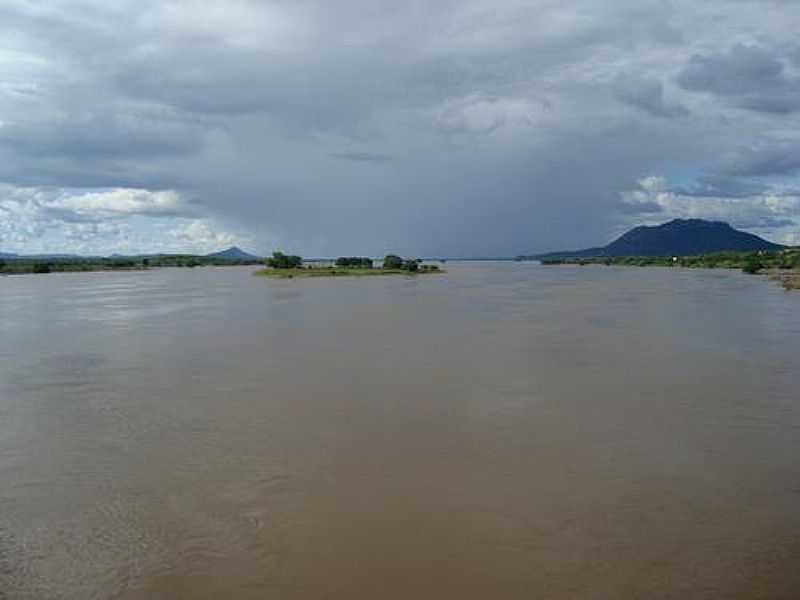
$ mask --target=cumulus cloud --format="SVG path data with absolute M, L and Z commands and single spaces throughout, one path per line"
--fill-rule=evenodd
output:
M 800 221 L 800 191 L 788 191 L 777 189 L 766 190 L 756 194 L 738 197 L 688 194 L 670 189 L 665 178 L 658 176 L 648 176 L 640 180 L 636 188 L 622 194 L 622 200 L 639 218 L 662 220 L 683 217 L 698 218 L 728 222 L 737 227 L 777 233 L 782 240 L 793 239 Z
M 161 191 L 152 191 L 137 189 L 116 189 L 76 193 L 62 189 L 13 187 L 8 185 L 0 187 L 0 209 L 8 215 L 35 215 L 43 220 L 57 220 L 67 222 L 99 222 L 130 217 L 135 215 L 156 217 L 161 216 L 175 217 L 180 216 L 190 216 L 192 212 L 191 204 L 179 193 L 171 190 Z
M 79 219 L 93 221 L 126 217 L 131 215 L 154 216 L 186 216 L 191 214 L 191 207 L 182 195 L 174 191 L 155 191 L 128 189 L 116 189 L 105 191 L 61 196 L 47 204 L 48 209 L 61 212 Z
M 0 245 L 4 250 L 60 252 L 78 249 L 107 254 L 112 250 L 141 252 L 162 251 L 213 251 L 235 244 L 254 243 L 253 237 L 243 233 L 235 234 L 215 227 L 209 219 L 198 214 L 182 195 L 174 191 L 153 191 L 134 189 L 117 189 L 78 193 L 62 189 L 13 187 L 0 185 Z
M 254 243 L 253 236 L 237 234 L 224 231 L 215 230 L 210 222 L 206 220 L 193 220 L 188 222 L 181 223 L 167 230 L 166 234 L 177 242 L 177 247 L 193 252 L 201 252 L 206 253 L 218 249 L 238 245 L 248 246 Z

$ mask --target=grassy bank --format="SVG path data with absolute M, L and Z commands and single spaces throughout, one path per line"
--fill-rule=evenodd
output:
M 540 261 L 545 265 L 595 265 L 618 266 L 661 267 L 739 269 L 749 274 L 768 273 L 772 279 L 780 281 L 786 289 L 800 289 L 800 248 L 790 248 L 785 250 L 775 251 L 737 252 L 722 252 L 693 256 L 634 256 L 612 257 L 572 257 L 568 256 L 549 258 Z
M 362 277 L 392 275 L 407 275 L 411 276 L 438 273 L 443 273 L 441 269 L 423 266 L 417 271 L 411 271 L 404 269 L 366 268 L 330 266 L 326 267 L 303 267 L 286 269 L 276 268 L 266 268 L 255 271 L 257 276 L 277 278 L 287 278 L 342 277 Z
M 800 269 L 800 249 L 793 248 L 779 251 L 739 252 L 722 252 L 691 256 L 632 256 L 610 257 L 571 257 L 567 256 L 544 259 L 541 264 L 550 265 L 570 264 L 579 265 L 638 266 L 651 266 L 697 268 L 729 268 L 753 270 L 759 271 L 773 269 L 785 270 Z

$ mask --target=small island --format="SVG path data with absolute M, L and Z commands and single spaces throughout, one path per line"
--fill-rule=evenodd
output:
M 301 256 L 283 254 L 282 252 L 274 252 L 272 256 L 266 260 L 266 268 L 257 271 L 255 275 L 278 278 L 311 277 L 370 276 L 393 275 L 414 275 L 438 273 L 444 272 L 439 266 L 435 265 L 422 264 L 421 259 L 404 259 L 399 256 L 391 254 L 384 258 L 380 266 L 376 267 L 373 259 L 366 257 L 340 257 L 330 264 L 324 264 L 321 260 L 305 264 Z

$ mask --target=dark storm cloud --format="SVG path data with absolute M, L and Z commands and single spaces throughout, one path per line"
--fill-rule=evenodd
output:
M 721 174 L 706 174 L 697 178 L 696 183 L 690 187 L 678 186 L 669 188 L 671 192 L 687 196 L 701 197 L 709 197 L 746 198 L 771 191 L 770 186 L 763 183 Z
M 753 147 L 745 147 L 730 153 L 724 157 L 719 166 L 720 171 L 729 175 L 758 177 L 791 175 L 800 171 L 800 141 L 772 141 Z
M 703 55 L 693 55 L 676 80 L 686 90 L 709 93 L 725 98 L 734 105 L 742 108 L 770 113 L 789 113 L 800 109 L 800 77 L 789 73 L 784 63 L 791 57 L 782 55 L 778 51 L 765 49 L 761 46 L 737 44 L 726 52 Z
M 768 215 L 762 215 L 757 218 L 748 220 L 749 219 L 741 219 L 736 221 L 735 225 L 740 228 L 745 229 L 776 229 L 786 227 L 791 227 L 795 225 L 795 221 L 793 219 L 777 217 L 773 217 Z
M 649 79 L 634 79 L 622 77 L 616 82 L 615 93 L 621 101 L 629 105 L 640 109 L 653 116 L 668 118 L 687 116 L 689 112 L 687 108 L 679 104 L 670 104 L 665 100 L 663 84 L 659 80 Z
M 361 0 L 280 2 L 233 0 L 224 3 L 64 0 L 36 4 L 7 0 L 0 10 L 0 183 L 31 188 L 170 190 L 192 201 L 192 212 L 225 227 L 247 229 L 265 252 L 276 246 L 311 254 L 404 252 L 414 254 L 499 255 L 602 243 L 632 216 L 666 211 L 653 197 L 631 205 L 620 198 L 644 177 L 698 172 L 697 181 L 682 183 L 686 197 L 719 196 L 745 201 L 766 191 L 754 177 L 796 176 L 797 30 L 800 8 L 784 3 L 779 16 L 763 9 L 763 2 L 712 0 L 700 6 L 687 0 L 577 0 L 569 4 L 554 0 L 447 0 L 427 4 Z M 185 232 L 224 240 L 197 226 Z M 753 109 L 730 116 L 729 106 Z
M 90 160 L 124 158 L 162 158 L 166 156 L 191 154 L 200 145 L 200 132 L 190 127 L 172 122 L 126 115 L 104 114 L 88 114 L 33 123 L 19 123 L 0 128 L 0 144 L 35 158 L 63 156 L 81 160 Z

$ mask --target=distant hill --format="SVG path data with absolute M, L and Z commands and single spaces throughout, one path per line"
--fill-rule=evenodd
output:
M 640 226 L 630 230 L 606 246 L 575 251 L 554 252 L 525 258 L 542 259 L 566 257 L 607 257 L 630 256 L 687 256 L 726 251 L 778 250 L 785 247 L 771 242 L 752 234 L 734 229 L 728 223 L 698 219 L 676 219 L 657 226 Z
M 259 257 L 248 253 L 236 246 L 233 246 L 229 248 L 218 252 L 207 254 L 206 256 L 210 258 L 218 258 L 236 260 L 259 260 Z

